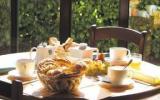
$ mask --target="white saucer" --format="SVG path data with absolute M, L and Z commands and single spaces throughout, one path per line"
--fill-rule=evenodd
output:
M 25 81 L 31 80 L 36 78 L 36 74 L 31 75 L 27 76 L 29 75 L 25 76 L 27 75 L 24 76 L 19 74 L 17 70 L 12 70 L 8 72 L 8 78 L 11 80 L 16 80 L 14 79 Z
M 111 85 L 112 86 L 120 87 L 123 86 L 121 87 L 126 86 L 130 86 L 134 84 L 134 80 L 133 80 L 130 78 L 125 78 L 123 82 L 121 83 L 123 84 L 118 85 L 114 85 L 112 84 L 107 76 L 98 76 L 98 78 L 101 82 L 105 82 Z

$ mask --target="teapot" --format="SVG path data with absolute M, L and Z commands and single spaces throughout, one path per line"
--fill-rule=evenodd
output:
M 80 58 L 93 58 L 93 56 L 94 52 L 98 54 L 99 51 L 98 48 L 90 47 L 85 43 L 80 43 L 78 46 L 72 47 L 69 48 L 69 54 L 71 57 Z
M 37 63 L 41 60 L 46 58 L 54 56 L 54 49 L 55 47 L 50 45 L 44 44 L 46 45 L 43 44 L 41 45 L 40 45 L 36 47 L 32 47 L 30 51 L 30 58 L 32 58 L 32 52 L 35 51 L 36 51 L 36 55 L 35 58 L 34 58 L 36 63 Z

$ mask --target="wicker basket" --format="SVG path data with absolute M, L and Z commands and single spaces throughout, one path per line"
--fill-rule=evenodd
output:
M 70 92 L 77 89 L 81 81 L 82 77 L 82 75 L 78 74 L 66 75 L 62 75 L 57 77 L 53 76 L 48 76 L 42 73 L 38 72 L 37 72 L 39 79 L 43 85 L 45 87 L 49 90 L 53 91 L 54 92 L 62 92 L 60 93 L 65 92 Z

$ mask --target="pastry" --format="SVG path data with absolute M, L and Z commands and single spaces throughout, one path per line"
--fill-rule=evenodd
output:
M 49 37 L 48 44 L 49 42 L 49 45 L 55 46 L 60 45 L 60 41 L 57 41 L 59 40 L 55 37 Z
M 65 51 L 68 51 L 68 48 L 72 46 L 73 39 L 72 38 L 68 38 L 65 42 L 66 43 L 62 44 Z

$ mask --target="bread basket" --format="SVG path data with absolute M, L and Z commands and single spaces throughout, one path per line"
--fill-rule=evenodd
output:
M 70 63 L 70 62 L 63 60 L 63 64 L 59 59 L 58 64 L 57 62 L 54 58 L 54 61 L 53 59 L 51 60 L 48 59 L 46 60 L 41 61 L 38 65 L 37 71 L 38 77 L 40 81 L 43 85 L 46 88 L 51 91 L 56 92 L 70 92 L 77 89 L 81 81 L 83 75 L 82 66 L 81 69 L 78 65 L 78 67 L 73 66 L 75 65 Z M 68 69 L 72 71 L 66 72 L 63 70 L 62 66 L 66 66 L 70 68 Z M 54 71 L 50 73 L 49 71 Z M 59 71 L 61 68 L 61 72 Z

